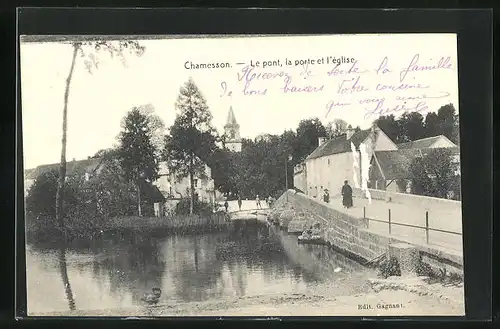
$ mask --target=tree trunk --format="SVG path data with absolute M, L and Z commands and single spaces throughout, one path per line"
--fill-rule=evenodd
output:
M 190 158 L 189 172 L 190 180 L 190 214 L 193 214 L 194 206 L 195 189 L 194 182 L 194 162 L 193 155 L 191 155 Z
M 141 217 L 142 217 L 141 201 L 141 197 L 140 188 L 139 182 L 137 182 L 137 190 L 138 206 L 138 216 Z
M 72 79 L 76 58 L 77 52 L 79 48 L 78 44 L 73 44 L 73 52 L 71 65 L 70 70 L 68 76 L 66 80 L 66 84 L 64 98 L 63 116 L 62 137 L 62 141 L 61 158 L 60 162 L 58 183 L 57 187 L 56 196 L 56 205 L 55 209 L 56 217 L 56 221 L 61 231 L 65 233 L 64 216 L 63 210 L 64 202 L 64 191 L 66 175 L 66 153 L 67 131 L 67 112 L 70 84 Z

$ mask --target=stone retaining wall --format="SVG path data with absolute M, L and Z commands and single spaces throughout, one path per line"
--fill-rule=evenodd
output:
M 357 218 L 341 212 L 333 208 L 329 205 L 321 202 L 301 193 L 297 193 L 292 190 L 288 190 L 277 200 L 275 210 L 282 209 L 292 210 L 295 219 L 285 225 L 281 223 L 283 227 L 299 224 L 294 222 L 300 221 L 301 226 L 305 220 L 307 228 L 316 223 L 321 223 L 324 239 L 334 247 L 354 256 L 362 261 L 368 261 L 388 252 L 389 245 L 397 243 L 409 243 L 400 238 L 373 232 L 368 229 L 368 221 L 362 218 Z M 463 275 L 463 257 L 429 246 L 415 246 L 419 249 L 422 256 L 422 262 L 432 258 L 432 264 L 428 264 L 434 268 L 440 264 L 449 271 L 458 273 Z

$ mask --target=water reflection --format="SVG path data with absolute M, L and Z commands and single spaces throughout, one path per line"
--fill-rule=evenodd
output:
M 236 223 L 230 232 L 188 236 L 139 235 L 125 232 L 105 237 L 100 243 L 88 248 L 74 247 L 68 250 L 60 249 L 59 254 L 60 271 L 65 289 L 67 302 L 64 308 L 57 291 L 61 291 L 60 282 L 55 286 L 53 260 L 58 260 L 53 248 L 46 249 L 30 246 L 27 260 L 29 312 L 57 311 L 67 309 L 68 303 L 71 310 L 76 309 L 74 296 L 78 296 L 78 309 L 108 309 L 141 306 L 140 298 L 154 287 L 160 287 L 163 293 L 160 302 L 164 304 L 182 302 L 200 301 L 276 293 L 304 293 L 320 284 L 325 283 L 337 289 L 339 294 L 357 290 L 356 273 L 365 271 L 360 265 L 322 246 L 298 245 L 296 236 L 287 235 L 264 224 L 241 221 Z M 333 269 L 340 266 L 344 270 L 340 273 L 334 273 Z M 73 280 L 70 286 L 68 276 Z
M 66 297 L 68 301 L 69 309 L 72 311 L 76 309 L 75 302 L 73 294 L 69 280 L 67 269 L 66 254 L 66 249 L 63 247 L 59 249 L 59 267 L 63 284 L 64 285 Z

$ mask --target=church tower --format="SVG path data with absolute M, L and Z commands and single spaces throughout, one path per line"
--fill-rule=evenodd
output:
M 241 146 L 240 127 L 236 120 L 233 110 L 231 105 L 229 109 L 226 125 L 224 127 L 226 137 L 225 146 L 228 150 L 235 152 L 241 152 Z

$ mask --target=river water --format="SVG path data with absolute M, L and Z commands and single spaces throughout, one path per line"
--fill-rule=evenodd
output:
M 229 232 L 198 235 L 169 235 L 160 233 L 146 236 L 127 233 L 109 235 L 90 246 L 27 246 L 27 296 L 28 314 L 81 310 L 124 309 L 141 305 L 140 298 L 154 287 L 162 288 L 161 303 L 198 302 L 281 293 L 304 293 L 314 291 L 325 293 L 325 286 L 332 295 L 348 295 L 362 292 L 368 271 L 359 264 L 333 251 L 325 246 L 299 245 L 296 236 L 287 234 L 265 224 L 242 221 L 236 223 Z

